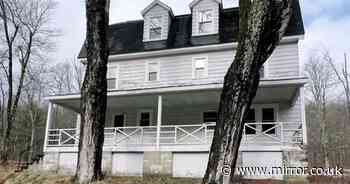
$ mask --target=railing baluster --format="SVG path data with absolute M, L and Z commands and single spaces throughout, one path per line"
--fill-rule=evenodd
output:
M 177 144 L 177 126 L 173 127 L 175 128 L 174 131 L 175 132 L 174 139 L 174 144 Z
M 61 146 L 61 145 L 62 131 L 64 130 L 59 130 L 59 136 L 58 145 Z

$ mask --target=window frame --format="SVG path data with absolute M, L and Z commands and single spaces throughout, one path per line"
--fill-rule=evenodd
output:
M 262 117 L 263 119 L 262 111 L 263 109 L 272 108 L 274 109 L 275 122 L 279 122 L 279 115 L 278 117 L 279 111 L 279 104 L 252 104 L 250 108 L 255 110 L 255 123 L 264 123 Z M 256 130 L 259 131 L 263 132 L 262 126 L 264 125 L 260 124 L 257 124 L 256 126 Z M 275 133 L 273 134 L 269 134 L 267 135 L 277 136 L 278 128 L 277 126 Z M 246 136 L 252 136 L 257 135 L 257 131 L 255 134 L 246 134 Z
M 208 56 L 199 56 L 197 57 L 193 57 L 192 60 L 192 79 L 198 79 L 196 80 L 203 79 L 207 79 L 209 76 L 209 61 Z M 196 73 L 197 69 L 196 64 L 196 62 L 200 60 L 205 60 L 204 75 L 204 77 L 201 77 L 197 78 Z
M 163 34 L 163 29 L 164 29 L 162 24 L 163 20 L 162 21 L 163 17 L 162 15 L 154 15 L 156 16 L 151 16 L 149 19 L 148 35 L 149 42 L 150 41 L 155 41 L 162 40 Z M 153 29 L 157 29 L 155 28 L 160 28 L 160 34 L 159 38 L 153 38 L 152 40 L 151 35 L 151 30 Z M 159 27 L 154 28 L 153 26 L 152 28 L 152 20 L 156 18 L 159 18 L 160 23 Z
M 120 69 L 120 65 L 118 64 L 108 64 L 107 67 L 107 74 L 106 78 L 107 80 L 107 84 L 108 84 L 108 80 L 111 79 L 116 79 L 115 84 L 115 88 L 108 88 L 108 87 L 107 85 L 107 89 L 108 91 L 112 90 L 116 90 L 119 89 L 119 85 Z M 111 70 L 109 69 L 114 67 L 116 67 L 116 69 L 115 78 L 112 78 L 108 76 L 109 72 L 108 70 Z
M 141 127 L 141 114 L 144 113 L 149 113 L 150 115 L 150 125 L 148 126 L 153 126 L 153 111 L 154 113 L 153 109 L 142 109 L 138 111 L 137 114 L 137 125 Z
M 156 82 L 160 81 L 160 62 L 158 61 L 147 61 L 146 64 L 145 80 L 147 82 Z M 150 64 L 157 64 L 156 71 L 157 69 L 156 73 L 157 71 L 157 79 L 155 80 L 149 80 L 150 78 L 149 79 L 150 69 Z
M 203 10 L 198 10 L 198 21 L 197 23 L 198 29 L 197 31 L 198 35 L 202 35 L 211 34 L 212 30 L 213 32 L 214 22 L 214 10 L 212 9 L 201 9 Z M 202 21 L 202 18 L 203 12 L 211 12 L 212 16 L 210 21 Z M 201 24 L 211 24 L 209 25 L 210 29 L 207 31 L 209 32 L 201 32 Z

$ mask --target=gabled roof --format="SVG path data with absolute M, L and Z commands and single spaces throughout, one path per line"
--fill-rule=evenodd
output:
M 194 47 L 195 46 L 200 46 L 192 41 L 192 15 L 190 14 L 172 17 L 168 38 L 164 47 L 158 48 L 151 48 L 145 47 L 145 43 L 143 42 L 144 20 L 139 20 L 126 22 L 110 25 L 109 32 L 109 46 L 111 55 L 126 54 L 159 50 Z M 219 41 L 215 44 L 219 44 L 237 42 L 239 27 L 239 7 L 235 8 L 230 8 L 221 10 L 220 16 Z M 293 2 L 293 11 L 291 19 L 285 34 L 285 36 L 304 35 L 304 27 L 302 17 L 298 0 Z M 209 41 L 213 35 L 208 35 L 204 36 L 200 36 L 202 41 L 201 45 L 210 45 L 214 44 Z M 86 51 L 85 46 L 83 46 L 79 55 L 79 58 L 86 58 Z
M 193 6 L 194 6 L 201 1 L 203 0 L 193 0 L 190 4 L 190 6 L 191 10 Z M 222 4 L 222 0 L 211 0 L 220 4 Z
M 141 13 L 143 17 L 149 10 L 151 10 L 154 6 L 158 5 L 169 11 L 170 15 L 173 16 L 174 16 L 172 9 L 167 5 L 159 0 L 155 0 L 150 4 L 144 9 L 143 9 Z

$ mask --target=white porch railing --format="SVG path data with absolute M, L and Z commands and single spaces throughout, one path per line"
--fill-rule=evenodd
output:
M 299 144 L 303 142 L 302 129 L 302 123 L 276 122 L 272 123 L 246 123 L 243 137 L 242 144 L 262 144 Z M 215 128 L 215 124 L 199 124 L 195 125 L 169 125 L 161 126 L 160 130 L 159 143 L 161 145 L 207 145 L 211 144 Z M 105 146 L 116 146 L 120 147 L 135 146 L 149 146 L 156 145 L 157 141 L 157 126 L 150 126 L 148 127 L 131 127 L 109 128 L 105 128 Z M 76 129 L 50 129 L 48 132 L 47 146 L 77 146 L 79 140 L 79 136 Z M 269 125 L 269 128 L 263 130 L 263 126 Z

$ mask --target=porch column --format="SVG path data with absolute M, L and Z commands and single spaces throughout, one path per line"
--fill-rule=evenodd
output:
M 53 104 L 50 102 L 49 101 L 47 116 L 46 125 L 45 136 L 44 149 L 44 153 L 48 145 L 48 142 L 49 130 L 52 126 L 52 120 Z
M 81 126 L 80 128 L 81 122 L 81 117 L 80 113 L 78 113 L 76 123 L 76 134 L 78 137 L 79 139 L 80 135 L 80 130 Z M 75 141 L 75 144 L 79 144 L 79 141 Z
M 158 103 L 157 118 L 157 132 L 156 143 L 157 149 L 159 149 L 160 143 L 160 135 L 162 120 L 162 97 L 160 94 L 158 97 Z

